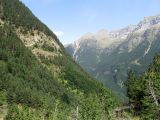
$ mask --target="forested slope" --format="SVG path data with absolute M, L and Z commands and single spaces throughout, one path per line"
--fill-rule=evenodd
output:
M 66 54 L 64 49 L 62 45 L 54 34 L 29 11 L 29 9 L 22 4 L 19 0 L 1 0 L 0 3 L 0 116 L 6 120 L 39 120 L 43 119 L 50 120 L 68 120 L 72 119 L 93 120 L 97 120 L 101 119 L 104 120 L 113 118 L 113 109 L 119 104 L 114 96 L 114 95 L 101 84 L 91 77 L 86 73 Z

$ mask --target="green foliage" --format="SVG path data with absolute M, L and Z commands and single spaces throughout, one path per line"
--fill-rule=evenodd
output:
M 56 99 L 58 99 L 62 100 L 61 104 L 67 104 L 69 103 L 63 100 L 64 99 L 63 95 L 70 96 L 74 96 L 70 94 L 72 93 L 68 93 L 66 89 L 62 86 L 63 85 L 56 80 L 55 80 L 48 70 L 42 66 L 36 58 L 32 55 L 31 51 L 27 49 L 17 37 L 16 35 L 4 27 L 5 28 L 0 28 L 0 37 L 1 35 L 0 42 L 0 73 L 0 90 L 6 90 L 7 94 L 7 99 L 8 103 L 13 104 L 11 103 L 23 104 L 35 108 L 42 108 L 40 107 L 47 109 L 52 110 L 55 108 L 55 104 Z M 68 98 L 68 101 L 70 101 L 70 98 Z
M 6 101 L 6 96 L 5 92 L 1 91 L 0 92 L 0 108 L 4 106 L 5 105 L 7 100 Z
M 160 118 L 159 114 L 160 110 L 160 70 L 159 72 L 160 66 L 160 55 L 157 55 L 154 59 L 154 61 L 152 65 L 151 64 L 147 72 L 142 75 L 141 77 L 137 78 L 133 73 L 129 73 L 129 75 L 127 85 L 127 92 L 129 99 L 130 105 L 131 103 L 134 107 L 134 112 L 135 114 L 140 116 L 143 119 L 148 120 L 153 119 L 157 120 Z
M 3 104 L 3 101 L 6 101 L 8 105 L 8 111 L 5 120 L 39 120 L 43 119 L 52 120 L 69 120 L 74 118 L 77 105 L 79 108 L 79 119 L 83 119 L 83 116 L 85 116 L 89 119 L 93 119 L 97 120 L 103 116 L 104 120 L 108 119 L 109 114 L 114 108 L 119 103 L 110 91 L 104 88 L 104 86 L 95 80 L 86 73 L 66 54 L 62 45 L 58 41 L 55 35 L 44 25 L 18 0 L 0 0 L 0 6 L 2 6 L 3 12 L 2 16 L 4 17 L 3 21 L 5 22 L 4 26 L 0 26 L 0 91 L 5 91 L 5 96 L 0 94 L 0 104 Z M 35 57 L 32 53 L 30 49 L 26 48 L 19 38 L 17 36 L 14 30 L 20 27 L 24 28 L 23 29 L 24 34 L 31 30 L 36 30 L 40 31 L 56 40 L 56 41 L 60 47 L 60 55 L 52 57 L 48 57 L 40 56 Z M 56 48 L 45 43 L 44 45 L 40 46 L 37 44 L 34 46 L 49 52 L 57 52 Z M 52 71 L 56 65 L 59 71 Z M 55 77 L 55 73 L 57 74 Z
M 51 46 L 46 43 L 45 42 L 42 46 L 42 49 L 46 51 L 55 52 L 57 51 L 56 47 Z M 38 47 L 36 45 L 36 43 L 34 47 Z

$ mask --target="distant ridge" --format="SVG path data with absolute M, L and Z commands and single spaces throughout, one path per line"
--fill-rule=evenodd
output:
M 124 81 L 126 81 L 127 76 L 127 72 L 132 69 L 138 71 L 137 75 L 147 69 L 148 65 L 151 63 L 153 58 L 155 54 L 160 52 L 160 47 L 157 45 L 160 44 L 160 40 L 159 36 L 160 32 L 160 15 L 156 15 L 158 16 L 152 16 L 146 17 L 136 25 L 130 25 L 122 29 L 118 30 L 110 31 L 103 29 L 92 35 L 93 37 L 89 39 L 86 40 L 85 36 L 76 41 L 72 44 L 71 44 L 66 47 L 65 47 L 68 52 L 86 71 L 93 76 L 110 88 L 116 92 L 125 93 Z M 74 57 L 73 55 L 74 52 Z

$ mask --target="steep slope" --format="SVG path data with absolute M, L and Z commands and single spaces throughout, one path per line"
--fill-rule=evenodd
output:
M 102 31 L 101 35 L 98 31 L 99 39 L 95 37 L 94 37 L 96 39 L 90 39 L 90 42 L 84 43 L 86 44 L 82 46 L 83 41 L 85 41 L 84 37 L 79 40 L 78 48 L 73 45 L 69 45 L 65 48 L 72 57 L 72 53 L 75 53 L 75 48 L 76 50 L 76 59 L 75 59 L 86 71 L 101 81 L 108 87 L 109 87 L 116 92 L 125 93 L 124 82 L 125 81 L 126 81 L 127 76 L 127 72 L 131 69 L 136 70 L 138 74 L 142 72 L 147 69 L 147 66 L 151 63 L 153 58 L 155 54 L 160 52 L 160 46 L 159 48 L 160 41 L 159 37 L 160 31 L 160 16 L 153 16 L 149 17 L 146 17 L 143 21 L 139 22 L 136 26 L 130 26 L 123 29 L 111 32 L 106 32 Z M 103 47 L 98 45 L 101 42 L 96 42 L 98 41 L 103 41 L 102 45 L 104 45 Z M 96 41 L 94 45 L 90 45 L 91 41 Z M 99 37 L 100 35 L 105 36 L 109 36 L 111 37 Z M 94 36 L 98 35 L 94 34 Z M 75 58 L 74 55 L 73 58 Z
M 2 117 L 8 120 L 22 119 L 35 120 L 47 119 L 48 120 L 59 120 L 82 119 L 86 120 L 93 119 L 97 120 L 101 119 L 105 120 L 113 117 L 112 111 L 118 103 L 116 99 L 110 91 L 103 87 L 103 85 L 97 82 L 80 68 L 65 52 L 64 48 L 55 35 L 29 11 L 29 9 L 22 4 L 19 0 L 1 0 L 0 3 L 0 72 L 0 118 Z

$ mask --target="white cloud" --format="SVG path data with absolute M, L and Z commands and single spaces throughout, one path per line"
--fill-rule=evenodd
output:
M 64 32 L 62 31 L 53 30 L 54 33 L 59 37 L 64 35 Z

